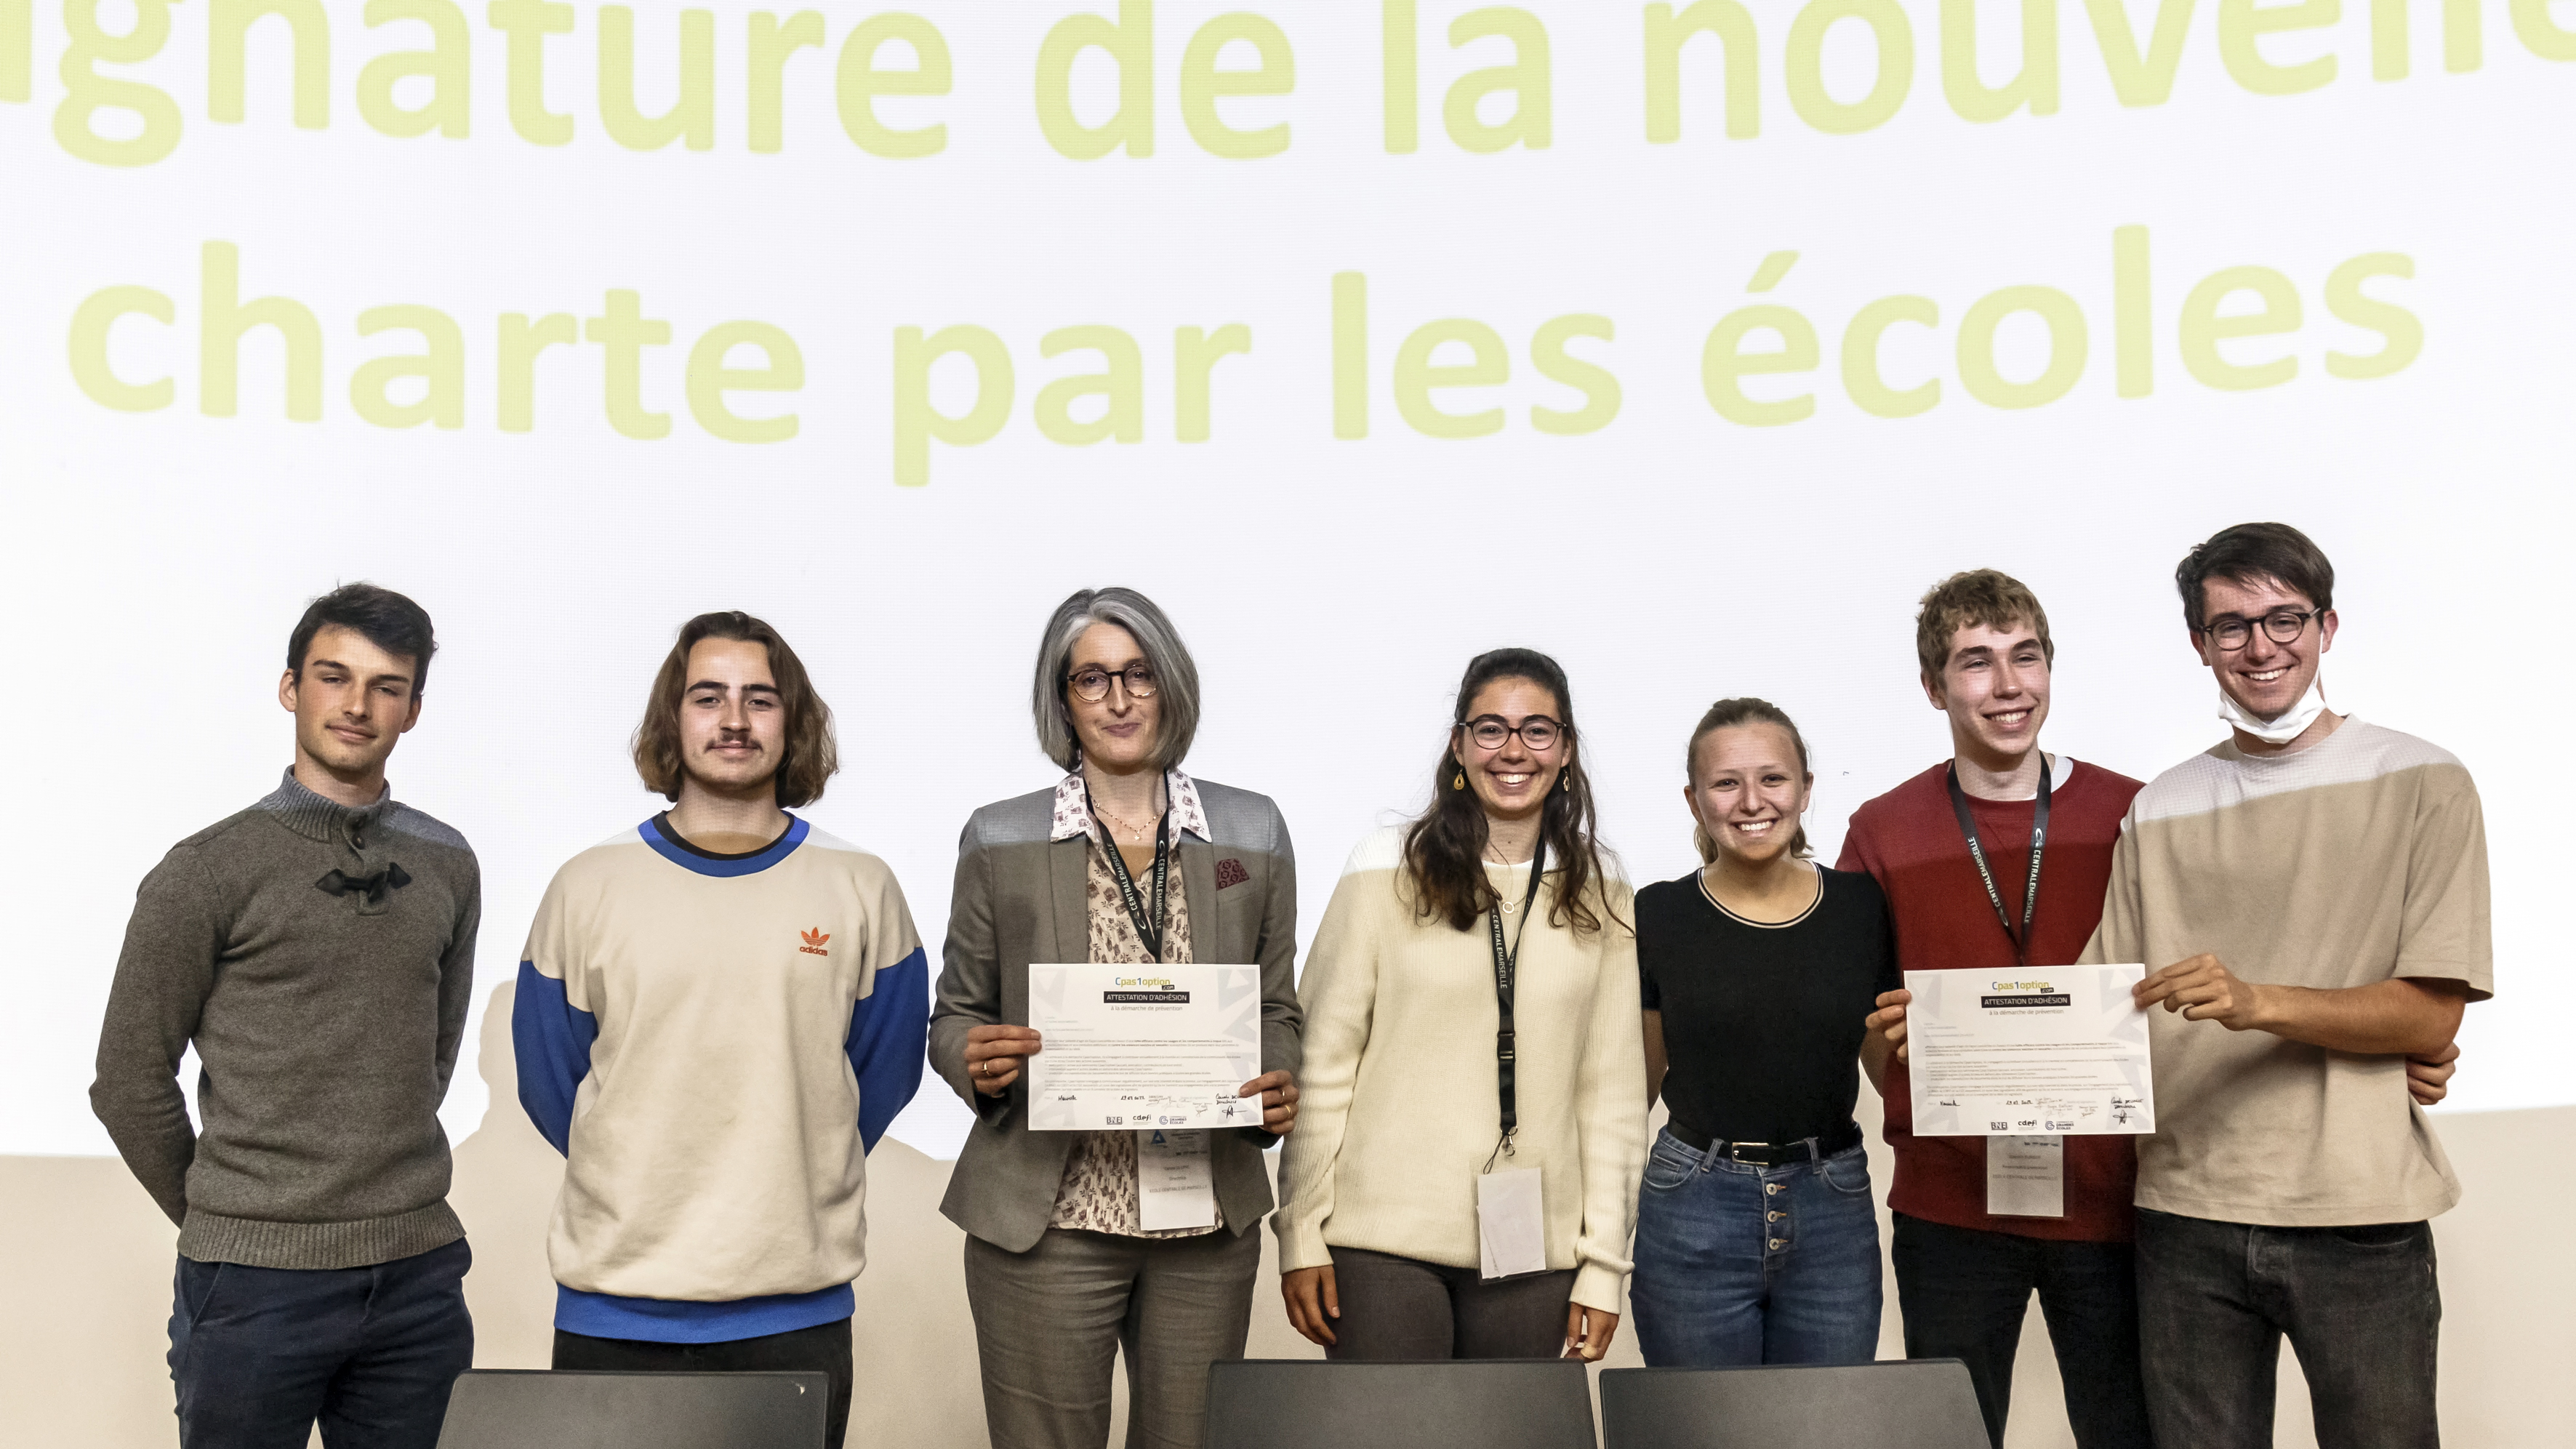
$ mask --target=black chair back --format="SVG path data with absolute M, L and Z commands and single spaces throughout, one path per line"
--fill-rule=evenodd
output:
M 1926 1359 L 1847 1366 L 1790 1366 L 1719 1369 L 1650 1368 L 1605 1371 L 1600 1378 L 1604 1449 L 1853 1449 L 1990 1449 L 1967 1368 L 1957 1359 Z
M 1340 1363 L 1311 1360 L 1216 1362 L 1209 1377 L 1207 1449 L 1597 1449 L 1585 1366 L 1568 1360 L 1451 1361 L 1411 1363 Z
M 437 1449 L 821 1449 L 826 1434 L 829 1379 L 817 1372 L 661 1373 L 482 1370 L 462 1374 L 452 1393 Z

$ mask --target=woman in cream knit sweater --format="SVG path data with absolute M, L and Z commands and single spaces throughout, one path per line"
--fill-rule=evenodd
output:
M 1307 1025 L 1299 1131 L 1284 1146 L 1276 1228 L 1290 1323 L 1335 1358 L 1379 1360 L 1603 1355 L 1615 1331 L 1645 1144 L 1644 1074 L 1630 890 L 1602 867 L 1564 673 L 1547 655 L 1510 648 L 1481 655 L 1468 666 L 1430 811 L 1411 825 L 1374 834 L 1354 851 L 1312 947 L 1300 990 Z M 1512 982 L 1509 1075 L 1500 1060 L 1501 980 Z M 1505 1132 L 1505 1081 L 1515 1126 Z

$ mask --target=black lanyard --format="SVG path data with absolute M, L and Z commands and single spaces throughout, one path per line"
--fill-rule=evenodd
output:
M 1498 1004 L 1497 1058 L 1501 1133 L 1506 1149 L 1517 1128 L 1516 1097 L 1516 1053 L 1514 1019 L 1517 955 L 1526 934 L 1543 875 L 1545 850 L 1543 837 L 1537 844 L 1530 866 L 1529 888 L 1521 912 L 1523 925 L 1507 951 L 1499 896 L 1488 908 Z
M 1130 918 L 1151 961 L 1162 961 L 1164 933 L 1167 922 L 1167 887 L 1169 863 L 1170 814 L 1168 807 L 1157 826 L 1154 858 L 1150 870 L 1151 914 L 1104 822 L 1100 822 L 1101 838 L 1108 862 Z
M 1995 914 L 2016 949 L 2016 963 L 2027 966 L 2051 801 L 2051 777 L 2046 755 L 2042 755 L 2030 847 L 2030 862 L 2020 929 L 2016 931 L 2002 901 L 1979 838 L 1978 830 L 1966 796 L 1958 781 L 1954 762 L 1947 772 L 1947 788 L 1959 824 Z

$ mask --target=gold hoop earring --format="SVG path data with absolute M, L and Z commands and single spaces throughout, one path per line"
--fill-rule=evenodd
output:
M 1453 777 L 1452 790 L 1461 791 L 1466 790 L 1467 784 L 1466 775 L 1462 767 Z

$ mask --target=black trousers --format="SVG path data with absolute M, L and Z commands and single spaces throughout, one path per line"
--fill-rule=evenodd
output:
M 1992 1444 L 2001 1449 L 2009 1410 L 2015 1360 L 2030 1297 L 2036 1292 L 2055 1348 L 2070 1426 L 2079 1449 L 2149 1449 L 2152 1443 L 2141 1372 L 2138 1307 L 2133 1250 L 2130 1244 L 2046 1240 L 1934 1223 L 1896 1213 L 1892 1251 L 1908 1358 L 1956 1357 L 1967 1365 Z
M 845 1319 L 797 1330 L 728 1342 L 674 1343 L 603 1338 L 556 1330 L 551 1367 L 560 1370 L 679 1372 L 805 1371 L 826 1373 L 830 1378 L 826 1449 L 842 1449 L 851 1404 L 853 1381 L 852 1323 Z
M 2282 1228 L 2200 1219 L 2139 1210 L 2137 1265 L 2148 1400 L 2159 1443 L 2181 1449 L 2270 1449 L 2281 1338 L 2288 1336 L 2309 1387 L 2317 1442 L 2338 1449 L 2437 1449 L 2436 1362 L 2441 1309 L 2433 1234 L 2424 1221 L 2334 1227 Z
M 1382 1361 L 1558 1357 L 1563 1353 L 1570 1295 L 1577 1273 L 1569 1269 L 1486 1282 L 1475 1268 L 1457 1268 L 1371 1251 L 1334 1246 L 1332 1256 L 1341 1316 L 1330 1323 L 1339 1341 L 1325 1350 L 1333 1360 Z

